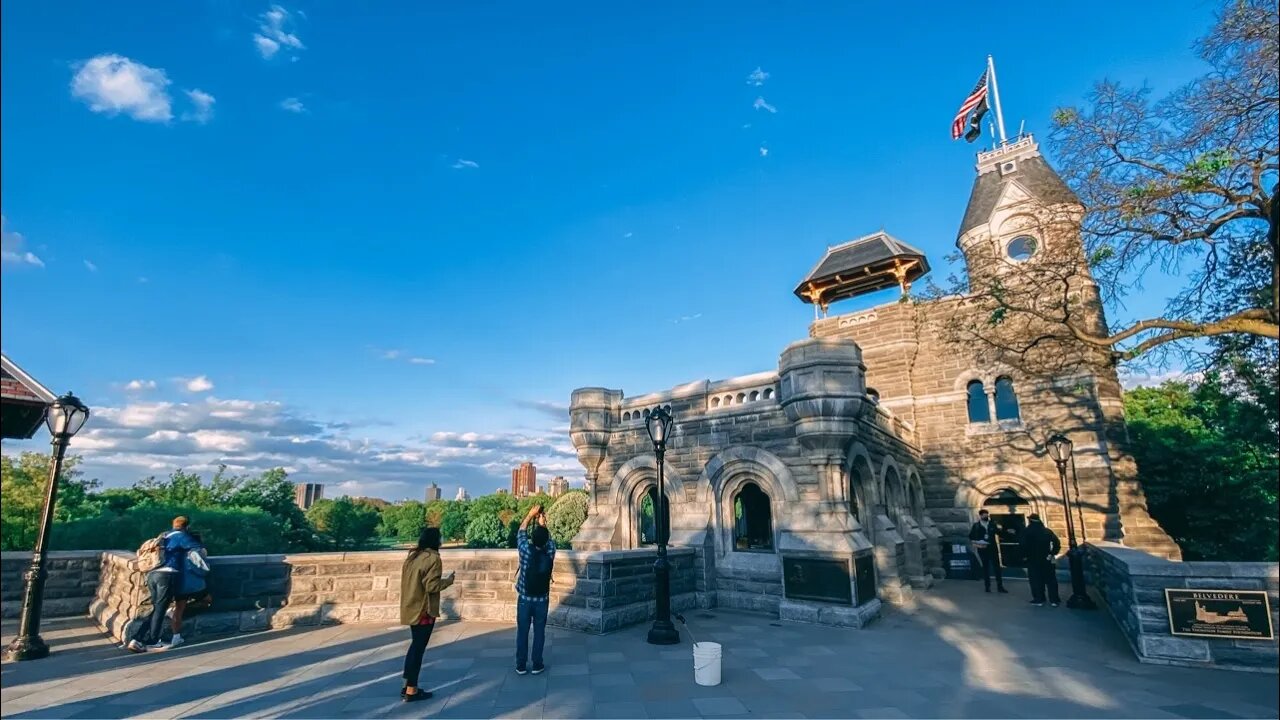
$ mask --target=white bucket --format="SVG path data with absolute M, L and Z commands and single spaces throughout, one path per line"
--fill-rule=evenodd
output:
M 715 686 L 721 683 L 721 669 L 722 649 L 720 643 L 708 642 L 697 642 L 693 646 L 695 681 L 698 685 L 707 686 Z

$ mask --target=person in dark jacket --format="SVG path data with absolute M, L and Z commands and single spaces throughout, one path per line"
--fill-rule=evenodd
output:
M 1032 595 L 1031 605 L 1042 606 L 1046 603 L 1046 587 L 1049 604 L 1056 608 L 1060 603 L 1059 589 L 1056 574 L 1056 559 L 1061 550 L 1061 542 L 1054 532 L 1043 524 L 1039 515 L 1033 512 L 1029 517 L 1029 526 L 1022 532 L 1021 543 L 1027 558 L 1028 577 Z
M 991 521 L 989 512 L 983 508 L 979 513 L 979 521 L 972 525 L 969 538 L 982 564 L 984 578 L 985 592 L 991 592 L 991 577 L 994 571 L 998 593 L 1008 593 L 1003 584 L 1002 571 L 997 547 L 998 541 L 998 530 L 995 523 Z

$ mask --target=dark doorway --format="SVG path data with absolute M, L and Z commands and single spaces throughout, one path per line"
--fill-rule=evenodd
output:
M 992 495 L 982 504 L 991 514 L 991 520 L 997 527 L 999 559 L 1007 577 L 1026 577 L 1026 559 L 1020 543 L 1021 536 L 1026 526 L 1026 514 L 1030 512 L 1030 504 L 1014 490 L 1005 488 Z
M 658 543 L 658 531 L 655 511 L 658 495 L 656 486 L 651 486 L 642 498 L 639 509 L 638 545 L 643 546 L 652 545 Z M 670 506 L 668 501 L 663 503 L 666 539 L 670 538 Z

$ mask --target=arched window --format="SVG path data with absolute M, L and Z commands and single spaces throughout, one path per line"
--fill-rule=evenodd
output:
M 638 511 L 638 532 L 637 545 L 644 546 L 658 544 L 658 531 L 655 511 L 658 495 L 656 486 L 650 486 L 641 499 Z M 667 539 L 670 535 L 670 511 L 669 502 L 666 502 L 664 510 Z
M 767 388 L 764 390 L 763 399 L 771 399 L 773 396 L 773 388 Z
M 718 397 L 714 397 L 711 402 L 712 408 L 718 408 L 721 403 L 721 399 Z
M 629 412 L 624 412 L 622 418 L 623 422 L 629 422 L 631 419 L 631 413 Z
M 880 400 L 880 396 L 877 390 L 869 387 L 865 392 L 869 400 L 874 404 L 879 404 Z
M 996 380 L 995 387 L 995 407 L 997 420 L 1016 420 L 1020 418 L 1020 412 L 1012 380 L 1008 377 L 1001 377 Z
M 749 402 L 756 402 L 759 398 L 759 391 L 752 391 L 749 396 Z
M 768 496 L 754 483 L 749 482 L 745 484 L 735 497 L 733 502 L 734 522 L 734 549 L 744 551 L 773 551 L 773 541 L 770 502 Z
M 739 393 L 737 396 L 736 401 L 739 405 L 746 401 L 746 397 L 745 393 Z
M 987 396 L 983 383 L 979 380 L 974 380 L 968 383 L 967 390 L 968 395 L 967 399 L 968 419 L 970 423 L 985 423 L 991 420 Z
M 848 499 L 850 514 L 861 524 L 860 509 L 858 498 L 859 493 L 865 479 L 862 471 L 856 459 L 850 469 L 849 476 Z

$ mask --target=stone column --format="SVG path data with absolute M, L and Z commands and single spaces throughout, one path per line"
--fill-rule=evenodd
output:
M 584 467 L 590 488 L 591 513 L 572 543 L 575 550 L 612 550 L 614 531 L 617 519 L 617 508 L 607 507 L 602 498 L 607 498 L 612 488 L 601 482 L 600 470 L 608 455 L 608 446 L 614 422 L 618 415 L 623 391 L 596 387 L 575 389 L 571 395 L 570 416 L 570 436 L 580 462 Z

